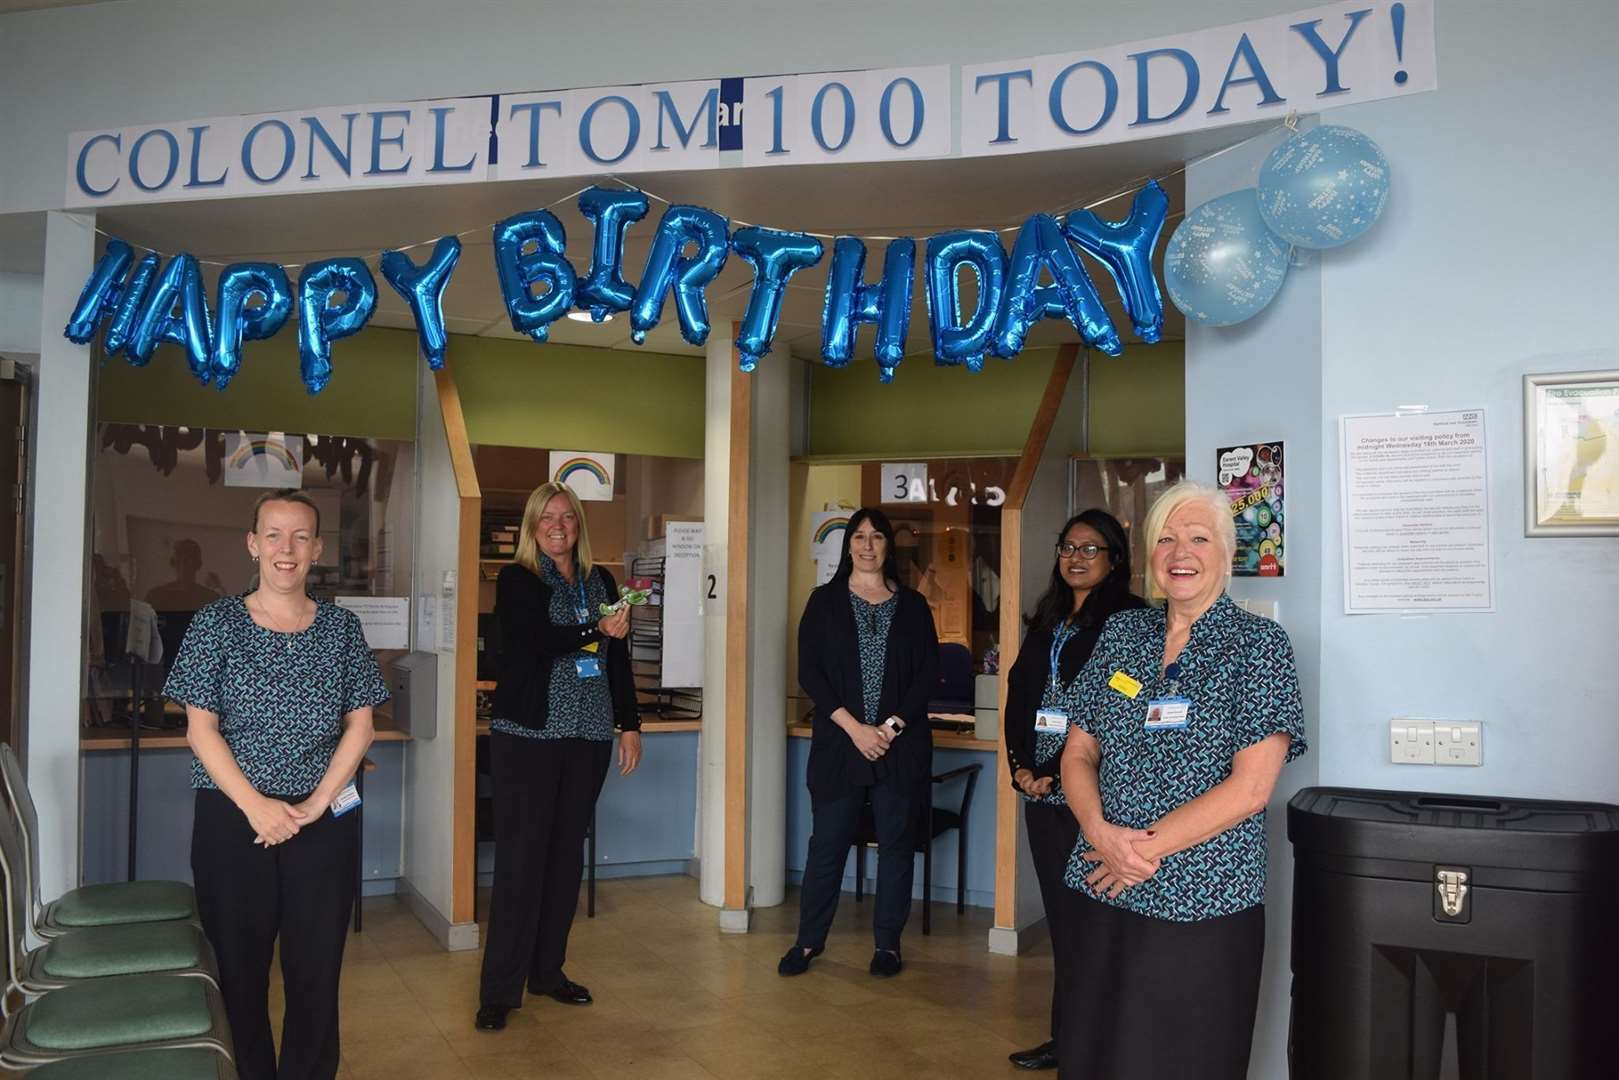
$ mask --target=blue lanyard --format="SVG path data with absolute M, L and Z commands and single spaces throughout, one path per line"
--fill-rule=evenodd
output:
M 1049 683 L 1054 688 L 1060 687 L 1061 682 L 1059 662 L 1061 654 L 1068 640 L 1078 632 L 1071 624 L 1064 622 L 1053 634 L 1053 639 L 1049 656 Z
M 582 625 L 591 622 L 588 596 L 583 576 L 581 574 L 575 583 L 578 595 L 578 603 L 576 607 L 576 616 Z

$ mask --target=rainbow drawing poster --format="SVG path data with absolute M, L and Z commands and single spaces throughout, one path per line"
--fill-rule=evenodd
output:
M 816 567 L 816 585 L 822 585 L 830 581 L 840 562 L 845 534 L 852 512 L 849 508 L 811 513 L 811 551 Z
M 552 480 L 566 484 L 582 501 L 610 501 L 613 497 L 615 455 L 611 453 L 553 450 L 550 454 L 550 470 Z
M 281 432 L 255 432 L 239 431 L 225 434 L 224 483 L 226 487 L 301 488 L 304 456 L 304 440 L 302 435 L 287 435 Z

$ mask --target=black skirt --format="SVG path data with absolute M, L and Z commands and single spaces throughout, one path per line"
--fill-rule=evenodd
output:
M 1060 1077 L 1118 1080 L 1246 1080 L 1264 955 L 1264 908 L 1260 904 L 1236 914 L 1194 922 L 1178 922 L 1147 917 L 1078 895 L 1057 961 L 1063 990 L 1059 1037 Z

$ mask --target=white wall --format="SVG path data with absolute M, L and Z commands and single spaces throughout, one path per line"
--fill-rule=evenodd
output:
M 38 354 L 40 350 L 43 278 L 39 275 L 7 272 L 0 274 L 0 354 Z
M 408 743 L 404 775 L 405 828 L 406 847 L 403 877 L 415 894 L 438 914 L 435 930 L 443 931 L 452 913 L 454 747 L 454 655 L 438 655 L 438 735 Z M 455 479 L 433 375 L 421 364 L 417 392 L 416 521 L 412 644 L 417 651 L 433 651 L 436 642 L 418 639 L 416 611 L 424 592 L 437 600 L 445 571 L 457 569 L 459 504 Z M 450 934 L 451 942 L 466 947 L 476 947 L 476 929 L 473 925 L 468 946 L 463 934 Z M 455 613 L 439 611 L 440 619 Z
M 1391 409 L 1401 403 L 1485 408 L 1497 609 L 1495 614 L 1415 618 L 1343 616 L 1337 451 L 1329 452 L 1321 479 L 1329 510 L 1324 530 L 1321 778 L 1330 784 L 1619 801 L 1619 539 L 1528 539 L 1523 536 L 1521 377 L 1526 372 L 1618 367 L 1619 215 L 1604 179 L 1619 170 L 1611 87 L 1612 50 L 1619 39 L 1619 5 L 1550 0 L 1531 8 L 1497 1 L 1441 5 L 1441 89 L 1434 94 L 1332 114 L 1376 138 L 1393 165 L 1395 188 L 1383 221 L 1360 244 L 1322 261 L 1324 439 L 1335 449 L 1338 415 Z M 1477 769 L 1396 767 L 1386 763 L 1388 719 L 1411 714 L 1483 721 L 1484 765 Z

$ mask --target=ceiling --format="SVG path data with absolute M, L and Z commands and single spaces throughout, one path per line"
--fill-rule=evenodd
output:
M 627 176 L 622 179 L 666 200 L 706 206 L 738 221 L 817 233 L 925 237 L 945 229 L 967 227 L 1012 228 L 1036 211 L 1059 212 L 1125 191 L 1095 210 L 1113 220 L 1128 213 L 1130 194 L 1147 177 L 1162 177 L 1172 205 L 1158 256 L 1183 208 L 1182 163 L 1244 139 L 1252 129 L 1233 128 L 1070 151 L 894 163 L 713 170 Z M 98 212 L 98 227 L 131 243 L 170 253 L 183 250 L 216 264 L 251 259 L 293 264 L 345 254 L 374 258 L 381 249 L 428 242 L 411 254 L 419 263 L 438 236 L 471 230 L 443 302 L 450 332 L 521 339 L 507 321 L 493 265 L 489 225 L 512 214 L 561 202 L 554 209 L 568 233 L 568 256 L 581 275 L 589 266 L 592 232 L 570 197 L 590 180 L 570 179 L 360 190 L 104 208 Z M 775 344 L 802 358 L 819 356 L 821 311 L 828 258 L 791 279 Z M 752 281 L 749 264 L 733 255 L 707 293 L 712 322 L 741 317 Z M 602 325 L 559 319 L 550 340 L 597 347 L 630 347 L 628 319 L 621 316 Z M 631 227 L 625 242 L 625 277 L 637 281 L 661 206 L 655 198 L 649 218 Z M 647 335 L 645 348 L 666 352 L 699 352 L 682 341 L 673 309 L 667 306 L 662 323 Z M 376 326 L 411 327 L 409 308 L 380 280 Z M 908 351 L 930 351 L 924 286 L 917 280 Z M 1030 330 L 1029 348 L 1077 340 L 1074 329 L 1063 320 L 1045 320 Z M 1135 339 L 1110 280 L 1096 263 L 1091 271 L 1126 344 Z M 40 228 L 28 219 L 0 217 L 0 240 L 22 240 L 22 250 L 42 248 L 26 242 Z M 1164 338 L 1177 341 L 1185 331 L 1179 312 L 1167 304 Z M 880 273 L 883 241 L 869 240 L 867 277 Z M 869 329 L 857 346 L 869 354 Z

